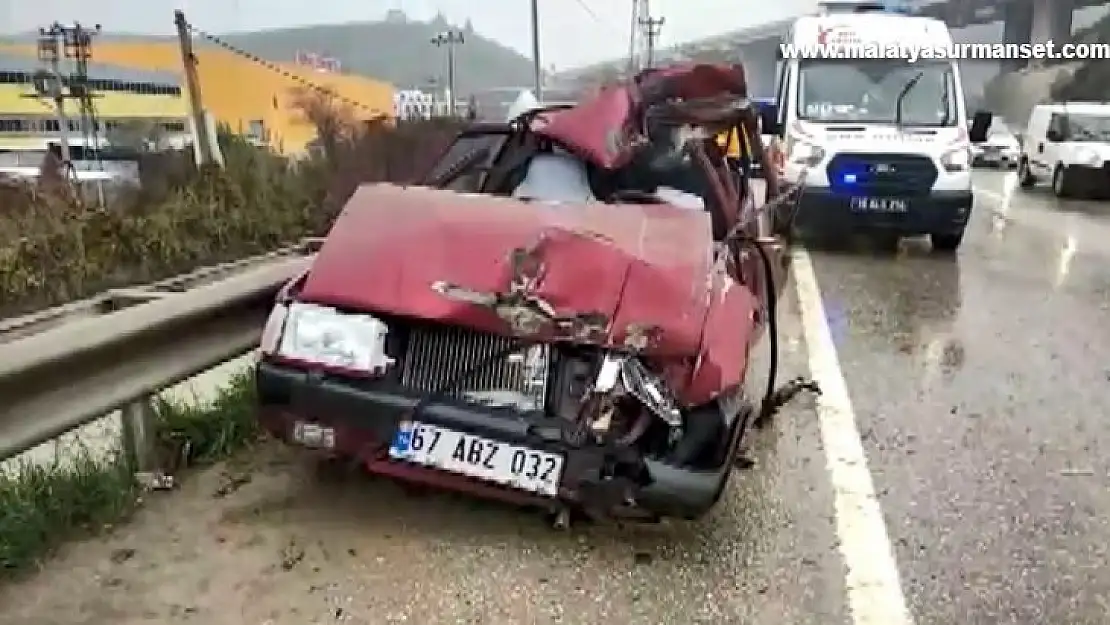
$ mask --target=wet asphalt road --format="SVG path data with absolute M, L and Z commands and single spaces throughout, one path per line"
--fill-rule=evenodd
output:
M 992 172 L 979 175 L 975 221 L 956 260 L 928 256 L 927 247 L 905 244 L 899 256 L 885 262 L 859 255 L 813 253 L 813 263 L 898 564 L 905 596 L 918 624 L 1110 623 L 1110 384 L 1110 203 L 1057 202 L 1046 189 L 1014 190 L 1012 175 Z
M 288 450 L 266 445 L 239 467 L 210 470 L 170 497 L 156 497 L 136 522 L 104 539 L 75 546 L 45 565 L 42 575 L 0 589 L 0 625 L 166 622 L 245 623 L 567 623 L 829 625 L 854 622 L 846 603 L 846 561 L 869 555 L 846 553 L 814 402 L 802 397 L 783 411 L 775 425 L 755 440 L 756 468 L 736 474 L 722 506 L 701 523 L 632 530 L 583 526 L 558 534 L 530 513 L 455 497 L 412 493 L 384 481 L 357 476 L 320 477 Z M 1008 192 L 1006 173 L 978 174 L 979 195 L 972 228 L 956 259 L 931 256 L 926 245 L 907 241 L 896 257 L 857 252 L 810 251 L 809 255 L 889 536 L 905 601 L 916 624 L 1098 624 L 1110 622 L 1110 421 L 1103 416 L 1110 406 L 1110 204 L 1054 201 L 1046 190 Z M 808 337 L 799 312 L 806 303 L 788 287 L 783 316 L 783 378 L 809 374 Z M 214 497 L 229 473 L 253 476 L 230 494 Z

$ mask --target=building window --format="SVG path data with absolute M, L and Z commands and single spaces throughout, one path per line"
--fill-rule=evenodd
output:
M 26 131 L 26 124 L 24 120 L 14 119 L 0 119 L 0 132 L 22 132 Z
M 126 82 L 114 79 L 96 78 L 88 78 L 84 83 L 89 90 L 96 91 L 127 92 L 148 95 L 169 95 L 179 97 L 183 94 L 179 85 L 168 83 L 140 82 Z M 0 71 L 0 84 L 32 84 L 32 74 L 26 72 Z
M 22 72 L 16 72 L 4 71 L 0 73 L 0 83 L 9 84 L 26 84 L 31 82 L 31 77 L 29 74 Z

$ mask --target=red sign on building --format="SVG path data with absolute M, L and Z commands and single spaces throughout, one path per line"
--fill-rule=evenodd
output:
M 337 73 L 341 70 L 341 62 L 336 58 L 317 53 L 304 51 L 296 51 L 293 63 L 308 67 L 318 72 Z

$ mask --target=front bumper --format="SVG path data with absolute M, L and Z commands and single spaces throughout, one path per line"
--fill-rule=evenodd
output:
M 982 152 L 974 155 L 972 162 L 973 166 L 986 166 L 1012 168 L 1017 166 L 1018 156 L 1016 153 L 1004 152 Z
M 1110 160 L 1100 166 L 1074 165 L 1068 166 L 1067 173 L 1071 179 L 1070 183 L 1077 192 L 1085 196 L 1102 198 L 1110 194 Z
M 882 232 L 893 233 L 903 236 L 914 236 L 926 234 L 957 234 L 965 229 L 971 214 L 973 195 L 971 191 L 933 191 L 926 195 L 907 198 L 909 208 L 903 213 L 853 211 L 851 196 L 826 187 L 808 188 L 804 190 L 794 222 L 795 229 L 802 234 L 822 235 L 833 234 L 848 234 L 856 232 Z
M 410 417 L 421 396 L 383 381 L 348 381 L 264 361 L 256 369 L 260 421 L 264 428 L 278 438 L 291 443 L 295 421 L 306 421 L 333 428 L 336 436 L 331 454 L 358 459 L 371 471 L 400 479 L 521 503 L 556 509 L 567 503 L 619 516 L 698 518 L 717 503 L 730 475 L 741 419 L 735 420 L 725 461 L 717 470 L 691 470 L 642 456 L 630 448 L 603 447 L 585 439 L 562 419 L 446 399 L 425 405 L 418 420 L 465 433 L 562 455 L 565 459 L 558 497 L 554 499 L 388 458 L 388 447 L 400 423 Z M 635 471 L 621 471 L 621 477 L 612 477 L 614 462 Z

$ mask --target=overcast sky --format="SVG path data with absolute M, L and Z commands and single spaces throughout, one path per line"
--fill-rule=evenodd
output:
M 380 19 L 388 9 L 399 8 L 415 19 L 427 19 L 439 11 L 460 24 L 469 16 L 479 32 L 530 55 L 530 5 L 528 0 L 0 0 L 0 33 L 10 33 L 35 29 L 52 21 L 100 23 L 109 31 L 167 34 L 172 33 L 172 10 L 181 7 L 194 25 L 209 31 L 220 32 Z M 565 68 L 621 56 L 627 52 L 632 0 L 539 0 L 543 64 Z M 662 29 L 661 45 L 690 40 L 813 11 L 818 0 L 652 0 L 652 11 L 667 20 Z

